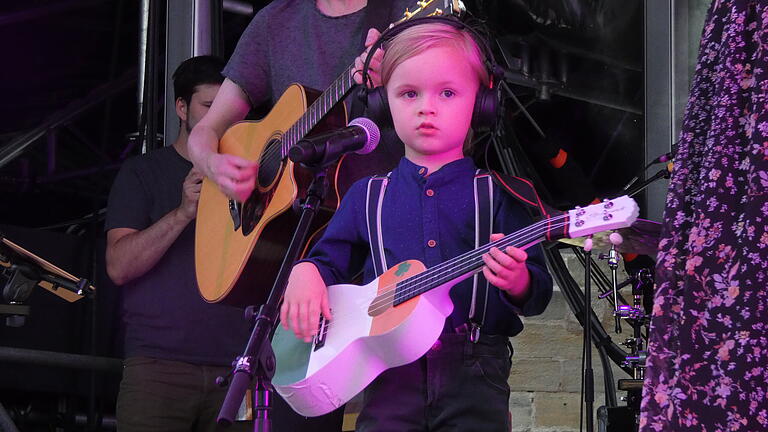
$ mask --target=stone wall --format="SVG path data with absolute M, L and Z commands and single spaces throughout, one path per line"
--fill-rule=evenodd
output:
M 578 431 L 581 405 L 583 330 L 570 309 L 560 289 L 556 286 L 552 301 L 543 315 L 524 319 L 525 330 L 511 341 L 515 350 L 509 382 L 511 389 L 510 409 L 513 416 L 513 432 L 563 432 Z M 631 329 L 625 322 L 622 326 L 623 334 L 615 334 L 611 306 L 607 300 L 596 299 L 596 288 L 593 284 L 593 307 L 612 340 L 618 343 L 631 334 Z M 592 353 L 595 382 L 595 410 L 605 403 L 603 368 L 597 353 L 593 348 Z M 565 256 L 569 268 L 575 279 L 581 283 L 584 276 L 583 268 L 573 256 Z M 621 378 L 631 378 L 613 363 L 614 382 Z M 626 392 L 617 392 L 617 399 L 622 406 L 620 399 Z M 627 289 L 624 296 L 629 298 Z M 622 273 L 619 282 L 625 277 Z

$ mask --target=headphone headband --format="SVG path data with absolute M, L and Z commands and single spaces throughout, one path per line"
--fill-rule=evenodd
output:
M 499 95 L 495 84 L 499 77 L 494 59 L 486 38 L 471 26 L 452 17 L 444 16 L 432 16 L 415 18 L 401 23 L 384 31 L 379 38 L 370 47 L 361 72 L 363 84 L 360 89 L 359 94 L 360 99 L 365 105 L 367 114 L 381 125 L 390 124 L 391 118 L 385 89 L 381 87 L 369 89 L 366 84 L 372 85 L 372 80 L 368 73 L 371 60 L 377 49 L 407 29 L 412 27 L 429 23 L 439 23 L 448 25 L 460 30 L 464 30 L 470 35 L 481 52 L 482 60 L 489 75 L 491 85 L 488 87 L 481 85 L 476 96 L 472 116 L 472 128 L 476 130 L 483 129 L 493 129 L 497 126 L 499 107 Z
M 368 74 L 370 63 L 376 50 L 381 47 L 384 43 L 388 42 L 407 29 L 416 26 L 431 23 L 437 23 L 446 24 L 458 29 L 467 31 L 472 37 L 481 52 L 483 58 L 482 60 L 489 74 L 492 84 L 498 79 L 498 69 L 495 62 L 492 51 L 489 46 L 487 41 L 487 37 L 481 34 L 479 30 L 468 24 L 463 22 L 451 15 L 447 16 L 436 15 L 423 17 L 413 18 L 391 27 L 387 28 L 380 36 L 370 47 L 362 68 L 361 74 L 363 83 L 373 84 L 369 74 Z

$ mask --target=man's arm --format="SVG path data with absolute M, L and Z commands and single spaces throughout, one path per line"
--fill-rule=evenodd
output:
M 202 175 L 193 168 L 184 180 L 181 205 L 164 216 L 146 229 L 140 230 L 129 228 L 112 228 L 107 233 L 106 263 L 108 276 L 118 285 L 123 285 L 132 280 L 143 275 L 153 268 L 162 257 L 184 229 L 195 217 L 200 192 Z
M 235 123 L 244 119 L 251 107 L 248 98 L 242 89 L 229 79 L 225 79 L 208 112 L 193 129 L 190 135 L 188 143 L 189 155 L 196 168 L 201 171 L 204 175 L 216 183 L 225 194 L 233 198 L 243 201 L 248 198 L 254 187 L 257 169 L 257 162 L 247 160 L 237 156 L 218 153 L 218 145 L 219 141 L 229 127 Z

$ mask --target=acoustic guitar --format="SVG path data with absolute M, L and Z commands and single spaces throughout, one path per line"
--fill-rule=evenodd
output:
M 329 304 L 333 314 L 333 321 L 327 321 L 321 317 L 317 335 L 309 344 L 295 337 L 293 332 L 278 325 L 272 344 L 276 359 L 276 372 L 272 382 L 276 390 L 297 413 L 306 416 L 319 416 L 340 407 L 362 390 L 384 370 L 412 362 L 424 355 L 438 338 L 443 328 L 445 319 L 454 309 L 448 292 L 452 286 L 481 270 L 484 264 L 482 257 L 492 246 L 503 250 L 508 246 L 526 248 L 545 240 L 555 240 L 561 237 L 575 238 L 601 231 L 631 226 L 640 212 L 634 199 L 624 196 L 606 202 L 572 210 L 564 214 L 540 221 L 479 248 L 465 253 L 428 269 L 420 261 L 411 260 L 400 263 L 366 285 L 334 285 L 328 287 Z
M 289 148 L 308 135 L 346 126 L 347 120 L 344 104 L 340 103 L 355 84 L 351 77 L 353 63 L 322 93 L 294 84 L 283 93 L 271 111 L 262 120 L 239 122 L 229 128 L 219 142 L 218 152 L 236 155 L 259 163 L 255 190 L 243 204 L 226 197 L 214 182 L 204 178 L 197 212 L 195 242 L 195 267 L 200 294 L 208 302 L 220 302 L 240 306 L 264 303 L 276 276 L 299 217 L 292 209 L 295 200 L 305 196 L 312 178 L 309 171 L 287 159 Z M 313 222 L 312 231 L 316 233 L 326 225 L 344 193 L 364 173 L 350 166 L 345 158 L 329 169 L 330 189 Z M 465 9 L 459 0 L 424 0 L 417 2 L 413 10 L 407 10 L 396 24 L 418 16 L 460 15 Z M 365 161 L 356 156 L 355 161 Z

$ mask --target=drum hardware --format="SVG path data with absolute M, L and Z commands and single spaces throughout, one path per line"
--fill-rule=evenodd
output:
M 630 353 L 622 364 L 622 366 L 633 369 L 633 378 L 641 380 L 644 378 L 644 371 L 647 355 L 642 329 L 648 326 L 649 322 L 648 312 L 643 307 L 643 296 L 653 284 L 653 278 L 650 269 L 644 268 L 634 273 L 627 281 L 632 284 L 633 306 L 622 305 L 618 308 L 620 317 L 628 320 L 633 330 L 633 337 L 625 340 L 622 344 L 630 349 Z
M 616 312 L 617 317 L 623 318 L 638 319 L 643 319 L 645 316 L 645 312 L 641 309 L 633 306 L 625 305 L 620 305 L 617 314 Z
M 627 356 L 625 361 L 621 366 L 629 367 L 634 369 L 635 373 L 633 378 L 641 380 L 644 378 L 644 370 L 646 366 L 647 355 L 647 351 L 638 351 L 638 355 L 633 355 Z
M 620 260 L 620 256 L 616 248 L 619 245 L 623 244 L 623 237 L 618 232 L 614 232 L 608 235 L 608 238 L 611 244 L 610 251 L 606 254 L 599 254 L 599 259 L 607 261 L 611 274 L 611 280 L 613 289 L 614 311 L 615 332 L 619 335 L 622 331 L 621 326 L 621 317 L 620 312 L 621 306 L 619 302 L 618 285 L 618 268 Z

